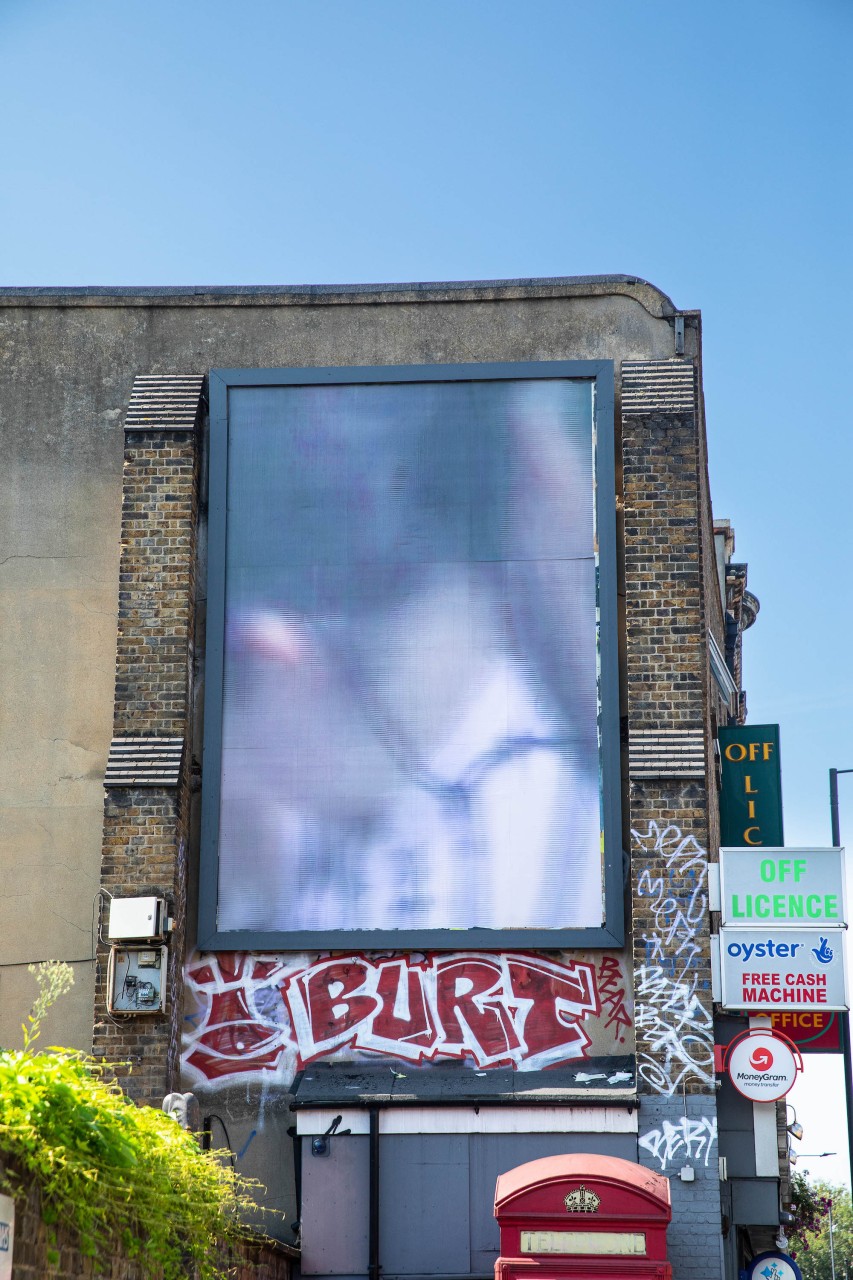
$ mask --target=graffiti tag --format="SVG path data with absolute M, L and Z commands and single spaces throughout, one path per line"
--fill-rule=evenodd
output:
M 717 1120 L 712 1117 L 691 1118 L 683 1115 L 676 1124 L 664 1119 L 660 1128 L 651 1130 L 638 1138 L 639 1146 L 648 1152 L 658 1161 L 661 1173 L 678 1157 L 687 1161 L 703 1162 L 708 1168 L 710 1156 L 717 1139 Z
M 631 1025 L 625 994 L 627 983 L 616 958 L 602 958 L 597 979 L 595 965 L 583 960 L 556 961 L 526 953 L 464 953 L 449 954 L 373 956 L 357 954 L 316 959 L 223 954 L 196 959 L 187 967 L 187 983 L 202 1005 L 203 1017 L 186 1019 L 183 1063 L 186 1070 L 197 1079 L 210 1082 L 251 1074 L 262 1077 L 347 1051 L 383 1055 L 416 1063 L 446 1059 L 464 1059 L 481 1068 L 511 1066 L 521 1070 L 536 1070 L 583 1058 L 591 1039 L 582 1025 L 586 1018 L 605 1014 L 618 1033 Z
M 713 1088 L 713 1026 L 709 1004 L 699 996 L 699 961 L 703 948 L 698 935 L 707 922 L 707 856 L 693 836 L 686 836 L 673 824 L 662 826 L 652 821 L 645 832 L 631 831 L 636 849 L 654 856 L 657 867 L 663 862 L 663 874 L 653 874 L 648 867 L 640 871 L 637 884 L 638 898 L 648 898 L 654 927 L 641 935 L 645 948 L 645 961 L 635 973 L 635 1022 L 638 1039 L 638 1067 L 640 1077 L 660 1094 L 672 1095 L 683 1083 L 694 1081 Z
M 632 1020 L 627 1008 L 626 983 L 619 961 L 616 957 L 606 955 L 601 958 L 597 974 L 598 990 L 603 1012 L 607 1013 L 605 1025 L 608 1029 L 614 1027 L 617 1039 L 623 1044 L 625 1040 L 624 1032 L 632 1026 Z

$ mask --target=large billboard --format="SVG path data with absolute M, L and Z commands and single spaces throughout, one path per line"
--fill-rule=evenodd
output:
M 463 937 L 479 946 L 612 944 L 621 938 L 618 701 L 616 650 L 612 366 L 562 363 L 217 372 L 211 373 L 210 528 L 200 939 L 204 946 L 338 947 L 350 944 L 458 949 Z

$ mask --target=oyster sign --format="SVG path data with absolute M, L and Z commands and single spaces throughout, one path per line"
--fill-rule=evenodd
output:
M 848 1008 L 844 954 L 844 930 L 825 929 L 769 928 L 762 929 L 722 928 L 717 949 L 720 969 L 719 995 L 715 986 L 715 996 L 726 1008 L 747 1010 L 756 1014 L 805 1009 L 844 1010 Z

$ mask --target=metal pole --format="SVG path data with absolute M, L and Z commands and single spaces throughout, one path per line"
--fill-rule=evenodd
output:
M 830 800 L 830 807 L 832 842 L 832 847 L 841 847 L 838 796 L 838 770 L 830 767 L 829 774 Z
M 834 1249 L 832 1207 L 831 1201 L 829 1209 L 829 1234 L 830 1248 L 831 1274 L 832 1280 L 836 1280 L 835 1259 Z
M 844 1066 L 849 1172 L 852 1194 L 853 1192 L 853 1060 L 850 1055 L 853 1048 L 850 1012 L 839 1014 L 840 1035 Z M 830 768 L 829 773 L 831 829 L 833 847 L 840 847 L 841 843 L 838 797 L 838 775 L 852 773 L 853 770 L 841 770 Z
M 379 1256 L 379 1214 L 380 1210 L 379 1195 L 379 1112 L 377 1106 L 371 1106 L 369 1112 L 369 1194 L 368 1271 L 369 1280 L 379 1280 L 381 1270 Z

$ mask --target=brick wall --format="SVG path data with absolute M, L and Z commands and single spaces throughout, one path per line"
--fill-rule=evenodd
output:
M 699 730 L 705 742 L 705 777 L 690 779 L 667 775 L 631 781 L 629 792 L 632 864 L 631 920 L 640 1111 L 639 1161 L 670 1177 L 674 1218 L 667 1236 L 675 1280 L 706 1280 L 722 1274 L 720 1191 L 717 1152 L 707 874 L 709 849 L 717 850 L 716 802 L 710 715 L 713 694 L 707 651 L 709 609 L 718 642 L 722 641 L 720 608 L 713 609 L 713 538 L 702 425 L 696 402 L 693 412 L 636 411 L 623 416 L 623 453 L 627 716 L 630 730 Z M 685 1182 L 677 1174 L 685 1164 L 694 1171 L 694 1180 Z
M 154 430 L 128 436 L 125 450 L 114 727 L 115 737 L 179 737 L 188 740 L 191 712 L 198 489 L 196 436 L 194 430 Z M 127 1093 L 137 1101 L 158 1105 L 164 1094 L 176 1086 L 182 1005 L 190 753 L 185 749 L 178 787 L 109 787 L 105 801 L 101 886 L 111 896 L 158 896 L 166 898 L 176 925 L 169 944 L 168 994 L 165 1014 L 110 1017 L 106 1011 L 106 948 L 99 946 L 93 1043 L 94 1054 L 113 1063 Z
M 668 1233 L 668 1257 L 673 1269 L 674 1280 L 706 1280 L 722 1274 L 723 1263 L 718 1149 L 716 1138 L 716 1108 L 714 1098 L 694 1095 L 689 1097 L 645 1098 L 640 1111 L 639 1163 L 669 1177 L 673 1218 Z M 689 1169 L 694 1176 L 690 1181 L 682 1180 L 681 1169 Z
M 61 1222 L 51 1229 L 41 1219 L 41 1202 L 37 1187 L 26 1183 L 17 1198 L 12 1273 L 12 1280 L 76 1280 L 150 1280 L 151 1272 L 144 1259 L 131 1260 L 119 1253 L 102 1259 L 98 1265 L 80 1253 L 74 1230 Z M 273 1243 L 262 1245 L 239 1241 L 220 1249 L 221 1266 L 233 1280 L 290 1280 L 294 1267 L 295 1250 Z M 59 1263 L 48 1262 L 52 1250 L 59 1253 Z M 192 1280 L 192 1273 L 188 1272 L 188 1280 Z
M 623 459 L 627 656 L 627 708 L 629 729 L 686 729 L 707 727 L 707 650 L 702 556 L 703 521 L 710 523 L 710 509 L 700 481 L 700 445 L 696 414 L 649 413 L 623 417 Z M 629 798 L 630 827 L 644 837 L 635 853 L 632 929 L 635 969 L 654 964 L 672 981 L 694 980 L 698 1000 L 709 1017 L 711 1012 L 708 899 L 695 899 L 698 864 L 690 867 L 691 858 L 676 856 L 679 842 L 691 837 L 704 852 L 709 848 L 709 797 L 705 779 L 690 782 L 665 777 L 631 784 Z M 658 882 L 676 891 L 659 902 L 659 895 L 642 889 Z M 652 822 L 673 835 L 664 841 L 647 836 Z M 703 1088 L 701 1079 L 689 1070 L 682 1082 L 689 1089 Z M 663 1068 L 671 1058 L 671 1046 L 665 1043 L 656 1053 Z M 666 942 L 674 926 L 678 936 Z M 710 746 L 706 745 L 706 775 Z
M 638 1065 L 644 1115 L 682 1124 L 686 1098 L 710 1120 L 715 1114 L 707 881 L 708 851 L 717 849 L 710 720 L 713 698 L 707 652 L 707 626 L 720 627 L 719 610 L 708 606 L 715 579 L 703 430 L 696 396 L 692 410 L 639 406 L 636 394 L 631 410 L 621 416 L 625 597 L 625 708 L 629 730 L 692 729 L 705 736 L 705 778 L 688 779 L 664 776 L 631 783 L 627 819 L 632 835 L 631 907 Z M 130 444 L 126 450 L 115 720 L 115 734 L 190 737 L 194 577 L 197 506 L 197 453 L 194 433 L 162 431 Z M 169 1008 L 165 1017 L 104 1018 L 103 985 L 99 985 L 94 1051 L 107 1059 L 130 1061 L 132 1070 L 123 1082 L 136 1100 L 157 1102 L 174 1084 L 182 994 L 181 970 L 189 792 L 188 751 L 178 791 L 134 788 L 110 790 L 105 807 L 103 885 L 110 893 L 164 895 L 173 902 L 179 925 L 170 947 Z M 677 1280 L 693 1275 L 688 1260 L 695 1255 L 705 1280 L 719 1273 L 719 1188 L 715 1155 L 699 1186 L 673 1186 L 680 1210 L 670 1232 Z

